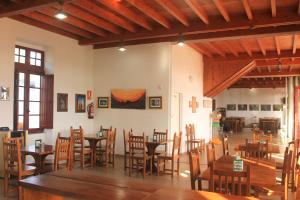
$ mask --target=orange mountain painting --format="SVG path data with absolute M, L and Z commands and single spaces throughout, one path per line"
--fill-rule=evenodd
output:
M 146 90 L 144 89 L 112 89 L 111 94 L 111 108 L 131 109 L 145 109 L 146 107 L 146 100 L 145 102 L 146 96 Z

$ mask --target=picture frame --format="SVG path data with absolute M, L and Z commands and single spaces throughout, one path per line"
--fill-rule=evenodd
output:
M 112 109 L 141 109 L 145 110 L 146 108 L 146 89 L 112 89 L 111 92 L 110 105 Z
M 0 89 L 0 101 L 8 101 L 10 98 L 10 88 L 5 86 L 1 86 Z
M 86 111 L 86 95 L 84 94 L 75 94 L 75 112 L 78 113 L 85 113 Z
M 241 111 L 247 111 L 248 107 L 248 105 L 246 104 L 238 104 L 238 110 Z
M 236 109 L 236 104 L 227 104 L 227 110 L 230 111 L 235 111 Z
M 149 109 L 162 109 L 162 96 L 152 96 L 150 97 L 149 98 Z
M 98 97 L 98 108 L 109 108 L 109 97 Z
M 249 111 L 259 111 L 259 104 L 249 104 Z
M 281 104 L 273 104 L 273 111 L 283 111 L 283 105 Z
M 269 104 L 261 104 L 261 111 L 271 111 L 271 105 Z
M 66 93 L 57 93 L 57 112 L 68 112 L 68 94 Z

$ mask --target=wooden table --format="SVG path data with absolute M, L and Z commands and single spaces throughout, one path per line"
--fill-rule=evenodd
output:
M 275 161 L 258 160 L 246 159 L 242 159 L 244 160 L 244 164 L 249 164 L 250 166 L 250 180 L 251 186 L 258 187 L 265 187 L 267 185 L 271 187 L 276 185 L 276 165 Z M 215 164 L 216 169 L 228 170 L 232 170 L 233 168 L 233 159 L 235 159 L 231 156 L 222 156 L 221 158 L 216 161 L 216 166 Z M 203 176 L 202 174 L 204 180 L 210 180 L 210 168 L 208 168 L 203 172 Z
M 158 185 L 147 184 L 131 180 L 117 179 L 98 176 L 94 174 L 87 174 L 83 171 L 74 171 L 68 172 L 63 170 L 56 172 L 27 178 L 20 181 L 23 192 L 23 200 L 35 200 L 33 199 L 45 200 L 79 199 L 92 200 L 98 199 L 105 200 L 159 200 L 163 199 L 182 200 L 198 200 L 203 199 L 207 200 L 230 199 L 237 200 L 256 199 L 254 198 L 250 198 L 224 195 L 215 193 L 208 192 L 187 190 L 171 188 L 162 188 Z
M 278 154 L 280 153 L 280 149 L 278 145 L 272 144 L 268 144 L 268 153 L 274 154 Z M 246 146 L 246 144 L 239 144 L 233 149 L 236 151 L 244 151 Z
M 94 157 L 93 162 L 93 164 L 91 165 L 95 166 L 96 164 L 96 150 L 97 144 L 99 141 L 106 140 L 107 138 L 103 136 L 99 137 L 98 137 L 94 134 L 90 134 L 92 135 L 85 135 L 84 139 L 88 141 L 91 149 L 92 149 L 93 159 Z
M 146 144 L 148 152 L 147 150 L 147 152 L 148 156 L 152 156 L 152 172 L 156 172 L 157 170 L 157 168 L 154 163 L 154 159 L 155 153 L 156 148 L 160 145 L 163 145 L 167 143 L 167 141 L 147 141 Z M 151 170 L 150 169 L 150 163 L 147 163 L 147 171 Z
M 36 172 L 37 174 L 45 172 L 44 171 L 44 164 L 45 158 L 49 155 L 50 155 L 54 154 L 55 150 L 56 149 L 52 146 L 54 145 L 42 145 L 38 148 L 35 147 L 35 145 L 30 145 L 21 148 L 21 152 L 26 155 L 29 155 L 33 157 L 35 161 L 36 168 Z

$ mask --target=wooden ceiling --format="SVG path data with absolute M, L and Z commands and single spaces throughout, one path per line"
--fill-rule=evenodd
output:
M 93 45 L 94 49 L 160 42 L 175 42 L 182 39 L 196 50 L 203 54 L 206 60 L 238 60 L 249 59 L 255 61 L 255 66 L 252 71 L 242 77 L 243 85 L 246 80 L 258 80 L 262 77 L 266 77 L 273 81 L 280 77 L 295 76 L 300 74 L 300 52 L 296 50 L 300 49 L 300 0 L 294 0 L 59 0 L 8 0 L 0 2 L 0 17 L 6 17 L 75 39 L 81 45 Z M 53 16 L 62 9 L 69 16 L 63 20 L 58 20 Z M 270 87 L 281 84 L 270 84 Z

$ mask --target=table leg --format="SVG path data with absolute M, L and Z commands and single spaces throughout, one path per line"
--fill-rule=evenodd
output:
M 97 141 L 92 140 L 88 140 L 90 147 L 92 150 L 92 158 L 93 156 L 92 160 L 93 158 L 92 166 L 93 168 L 96 164 L 96 149 Z

